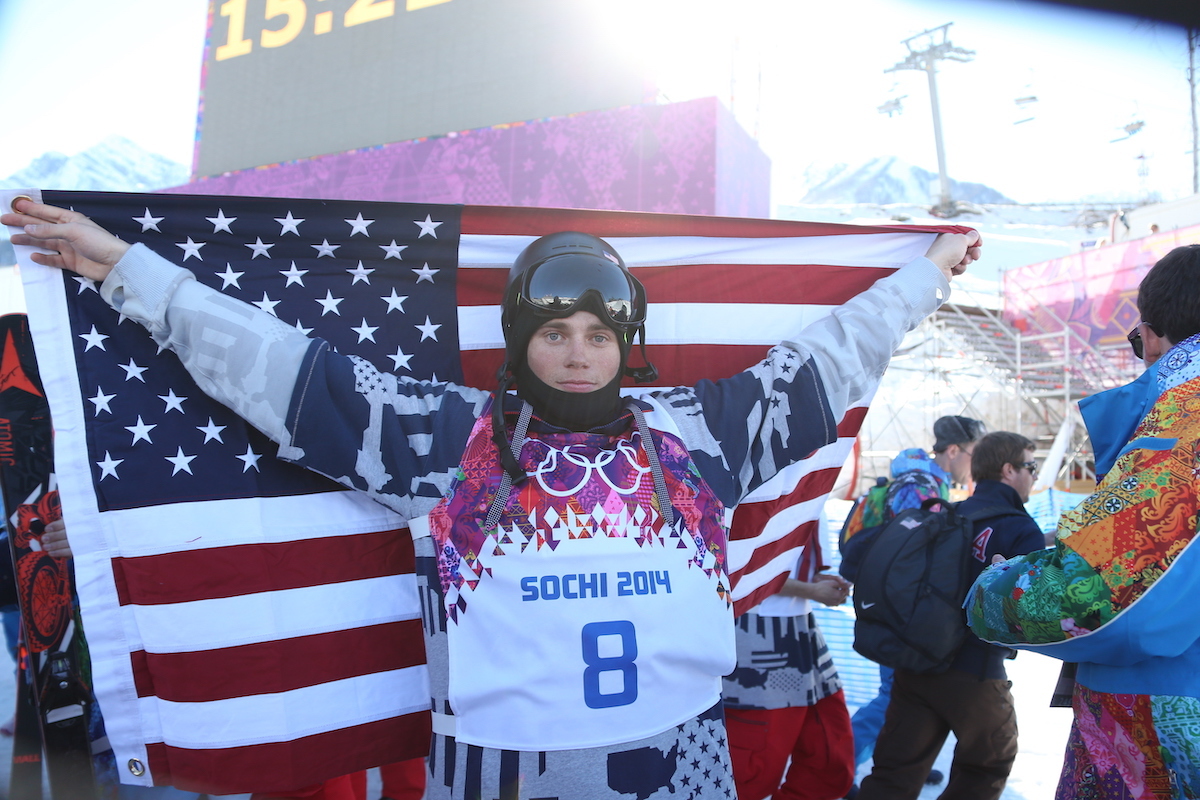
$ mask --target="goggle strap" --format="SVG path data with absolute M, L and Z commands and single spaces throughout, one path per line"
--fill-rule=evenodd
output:
M 625 370 L 625 374 L 629 377 L 633 378 L 637 383 L 650 383 L 657 380 L 659 374 L 657 369 L 649 360 L 646 354 L 646 347 L 644 330 L 644 326 L 640 326 L 637 330 L 637 335 L 639 339 L 641 356 L 645 366 L 641 367 L 632 367 L 626 366 Z

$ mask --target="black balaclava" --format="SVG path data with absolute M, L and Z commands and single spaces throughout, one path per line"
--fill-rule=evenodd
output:
M 632 340 L 609 325 L 621 347 L 621 358 L 617 373 L 609 383 L 593 391 L 585 393 L 565 392 L 552 387 L 540 379 L 529 366 L 527 356 L 528 343 L 547 319 L 528 312 L 517 317 L 509 331 L 510 365 L 516 379 L 516 394 L 531 404 L 539 417 L 553 425 L 575 431 L 584 431 L 610 422 L 617 416 L 623 404 L 620 394 L 620 387 Z M 606 317 L 590 304 L 584 304 L 578 310 L 589 310 L 604 322 Z
M 551 424 L 575 431 L 585 431 L 610 422 L 618 416 L 623 404 L 619 391 L 622 375 L 629 375 L 642 383 L 654 381 L 658 374 L 651 363 L 636 369 L 626 367 L 634 337 L 641 336 L 644 359 L 645 292 L 640 282 L 628 271 L 619 255 L 608 243 L 592 235 L 567 231 L 541 237 L 525 248 L 515 261 L 509 275 L 502 306 L 502 321 L 507 359 L 499 371 L 497 399 L 493 407 L 493 435 L 506 470 L 516 479 L 522 474 L 513 457 L 501 408 L 504 395 L 516 381 L 518 395 L 531 405 L 538 416 Z M 535 332 L 548 320 L 567 317 L 583 309 L 591 312 L 616 334 L 621 350 L 620 368 L 608 385 L 587 393 L 570 393 L 555 389 L 539 379 L 528 366 L 527 347 Z M 542 293 L 536 300 L 521 295 L 529 279 L 528 290 Z M 613 298 L 627 297 L 628 301 L 613 303 Z M 600 287 L 610 294 L 602 299 Z

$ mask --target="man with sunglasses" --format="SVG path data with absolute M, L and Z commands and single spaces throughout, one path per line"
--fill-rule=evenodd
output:
M 1078 665 L 1073 700 L 1074 718 L 1056 796 L 1060 800 L 1200 796 L 1200 614 L 1195 613 L 1200 581 L 1200 551 L 1195 542 L 1200 504 L 1200 244 L 1175 248 L 1150 269 L 1140 284 L 1137 301 L 1141 321 L 1129 339 L 1148 368 L 1135 383 L 1096 395 L 1080 404 L 1092 441 L 1100 481 L 1095 492 L 1060 520 L 1054 548 L 1002 563 L 984 572 L 972 589 L 967 609 L 974 632 L 985 640 L 1038 651 Z
M 926 254 L 776 347 L 756 367 L 724 380 L 621 397 L 621 375 L 652 381 L 653 365 L 628 366 L 630 352 L 645 323 L 645 291 L 609 243 L 584 233 L 561 232 L 533 241 L 515 260 L 501 305 L 507 357 L 497 392 L 398 378 L 304 336 L 268 314 L 225 297 L 140 245 L 130 248 L 75 212 L 22 200 L 0 222 L 26 228 L 12 242 L 56 249 L 33 260 L 99 280 L 105 300 L 148 327 L 156 341 L 176 351 L 199 385 L 280 443 L 280 455 L 365 493 L 410 520 L 417 560 L 418 589 L 425 602 L 434 730 L 427 798 L 511 798 L 730 797 L 733 790 L 720 701 L 721 678 L 734 664 L 732 614 L 725 560 L 728 511 L 752 489 L 835 437 L 837 420 L 883 369 L 905 333 L 946 299 L 948 283 L 979 255 L 977 235 L 940 235 Z M 766 413 L 775 400 L 791 413 Z
M 916 798 L 950 731 L 957 737 L 947 783 L 940 797 L 944 800 L 993 800 L 1000 798 L 1017 752 L 1017 724 L 1004 662 L 1014 651 L 968 636 L 948 670 L 934 674 L 920 674 L 900 669 L 895 670 L 891 698 L 875 748 L 872 772 L 863 782 L 857 800 Z M 977 515 L 968 574 L 974 579 L 997 554 L 1009 556 L 1032 552 L 1044 547 L 1044 534 L 1024 507 L 1035 481 L 1034 443 L 1020 434 L 1003 431 L 987 433 L 973 445 L 970 473 L 975 482 L 974 494 L 957 505 L 960 513 Z

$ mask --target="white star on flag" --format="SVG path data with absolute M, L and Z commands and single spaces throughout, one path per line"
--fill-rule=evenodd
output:
M 357 284 L 360 280 L 365 282 L 370 285 L 369 275 L 375 271 L 373 268 L 365 268 L 360 259 L 356 268 L 346 270 L 346 272 L 353 276 L 352 285 Z
M 399 260 L 403 260 L 401 254 L 403 250 L 407 249 L 407 245 L 398 245 L 393 237 L 389 245 L 378 245 L 385 253 L 384 260 L 395 258 Z
M 142 417 L 138 414 L 136 426 L 124 426 L 126 430 L 129 430 L 133 435 L 132 445 L 143 439 L 148 443 L 153 443 L 149 435 L 150 431 L 158 426 L 155 424 L 148 424 L 144 423 Z
M 252 303 L 267 312 L 277 316 L 274 307 L 282 301 L 274 301 L 270 299 L 265 291 L 264 291 L 262 300 L 256 301 Z
M 275 246 L 273 243 L 270 244 L 262 242 L 261 237 L 256 237 L 256 242 L 252 244 L 248 243 L 244 245 L 253 251 L 252 259 L 261 255 L 270 258 L 269 249 Z
M 237 217 L 225 217 L 223 210 L 219 209 L 217 217 L 210 217 L 205 219 L 214 225 L 213 234 L 223 231 L 228 233 L 232 233 L 230 226 L 232 222 L 236 221 Z
M 115 397 L 115 394 L 105 395 L 101 387 L 97 387 L 97 395 L 87 399 L 95 405 L 94 416 L 98 416 L 101 410 L 105 411 L 109 413 L 113 413 L 109 405 L 109 401 Z
M 297 269 L 295 262 L 292 260 L 290 269 L 286 271 L 280 271 L 280 274 L 286 277 L 287 281 L 285 287 L 290 286 L 294 283 L 304 288 L 302 277 L 310 271 Z
M 358 342 L 360 343 L 366 340 L 375 342 L 374 333 L 380 328 L 377 326 L 369 326 L 363 317 L 361 325 L 355 328 L 351 328 L 358 336 Z
M 412 272 L 418 276 L 417 284 L 426 280 L 431 283 L 434 283 L 433 276 L 439 272 L 439 269 L 431 269 L 428 263 L 425 263 L 423 267 L 419 269 L 413 269 Z
M 135 378 L 145 384 L 145 380 L 141 375 L 149 368 L 137 366 L 132 357 L 127 365 L 117 365 L 126 372 L 126 382 Z
M 163 457 L 172 464 L 174 468 L 172 474 L 175 475 L 182 471 L 192 474 L 190 464 L 197 456 L 191 456 L 185 455 L 181 447 L 179 447 L 175 456 L 169 456 Z
M 312 245 L 310 246 L 317 250 L 317 257 L 335 257 L 334 251 L 340 247 L 340 245 L 330 245 L 327 239 L 323 239 L 322 245 Z
M 140 223 L 142 232 L 153 230 L 157 232 L 161 232 L 157 224 L 165 219 L 165 217 L 153 217 L 147 207 L 142 217 L 131 217 L 134 221 Z
M 94 347 L 104 350 L 106 349 L 103 344 L 104 340 L 109 338 L 108 335 L 98 333 L 95 325 L 93 324 L 89 333 L 85 334 L 80 334 L 79 338 L 84 339 L 87 343 L 85 350 L 86 352 Z
M 372 224 L 375 220 L 365 220 L 360 212 L 355 220 L 347 219 L 344 221 L 352 226 L 351 236 L 360 233 L 365 236 L 369 236 L 368 230 L 368 226 Z
M 222 289 L 227 289 L 230 285 L 240 289 L 239 279 L 246 273 L 242 272 L 235 272 L 227 261 L 227 267 L 224 273 L 216 273 L 216 276 L 221 278 L 223 282 Z
M 421 230 L 418 238 L 428 235 L 436 239 L 436 228 L 444 223 L 432 221 L 431 216 L 427 214 L 425 221 L 414 221 L 414 224 L 418 225 Z
M 221 432 L 229 426 L 220 426 L 215 424 L 210 415 L 206 426 L 197 426 L 197 429 L 205 434 L 204 443 L 214 440 L 218 442 L 223 443 L 221 436 Z
M 426 316 L 424 324 L 413 326 L 422 332 L 421 341 L 431 338 L 435 341 L 437 341 L 436 331 L 443 325 L 439 324 L 432 324 L 430 318 Z
M 174 389 L 170 389 L 168 395 L 159 395 L 159 399 L 163 400 L 166 405 L 164 414 L 174 410 L 184 413 L 182 406 L 183 401 L 189 398 L 176 395 Z
M 326 314 L 331 312 L 340 316 L 340 312 L 337 305 L 343 302 L 343 298 L 334 298 L 329 290 L 327 290 L 326 297 L 322 299 L 317 297 L 316 302 L 322 305 L 322 311 L 321 316 L 325 316 Z
M 289 232 L 298 236 L 298 226 L 306 220 L 294 218 L 290 209 L 285 218 L 275 218 L 275 221 L 281 225 L 281 236 Z
M 390 296 L 379 298 L 386 302 L 388 307 L 386 313 L 391 313 L 394 309 L 404 313 L 403 303 L 408 300 L 408 296 L 398 296 L 393 286 Z
M 248 471 L 252 466 L 256 471 L 260 471 L 257 461 L 261 458 L 261 454 L 254 453 L 251 447 L 248 446 L 245 454 L 236 457 L 244 462 L 243 473 Z
M 124 462 L 124 459 L 113 459 L 108 451 L 106 451 L 104 460 L 95 464 L 102 469 L 102 473 L 99 479 L 100 481 L 107 477 L 111 476 L 119 480 L 116 469 L 120 464 Z
M 405 354 L 401 348 L 397 347 L 396 354 L 387 356 L 393 361 L 394 369 L 405 369 L 412 370 L 409 366 L 409 362 L 413 357 L 413 355 Z
M 189 235 L 186 243 L 176 243 L 177 246 L 184 250 L 184 254 L 183 261 L 187 261 L 189 257 L 194 257 L 203 262 L 203 258 L 200 256 L 199 249 L 207 244 L 203 242 L 194 242 Z

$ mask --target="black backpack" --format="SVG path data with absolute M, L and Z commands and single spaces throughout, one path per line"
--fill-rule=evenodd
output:
M 1021 514 L 1012 507 L 992 506 L 966 515 L 958 512 L 956 505 L 938 498 L 929 498 L 919 508 L 905 510 L 860 542 L 853 598 L 856 615 L 854 649 L 867 658 L 885 666 L 923 673 L 939 673 L 949 668 L 968 634 L 963 606 L 969 586 L 975 521 L 986 518 Z

